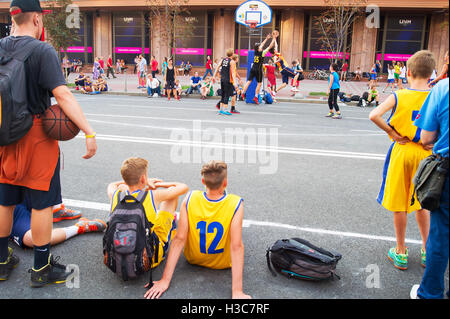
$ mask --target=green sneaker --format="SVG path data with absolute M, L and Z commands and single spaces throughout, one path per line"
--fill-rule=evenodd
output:
M 421 263 L 422 267 L 424 267 L 425 269 L 426 265 L 426 252 L 422 247 L 421 252 Z
M 394 247 L 390 249 L 388 253 L 388 257 L 391 262 L 393 262 L 394 267 L 401 270 L 406 270 L 408 267 L 408 249 L 406 249 L 405 254 L 400 254 L 396 252 L 396 247 Z
M 326 115 L 324 116 L 326 117 L 333 117 L 334 116 L 334 112 L 330 112 Z

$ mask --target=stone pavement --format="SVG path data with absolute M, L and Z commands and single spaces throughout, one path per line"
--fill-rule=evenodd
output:
M 277 94 L 277 100 L 284 102 L 297 102 L 320 103 L 327 103 L 327 97 L 315 95 L 314 93 L 326 93 L 327 89 L 327 81 L 317 80 L 310 80 L 306 79 L 300 82 L 299 92 L 294 96 L 289 85 Z M 118 74 L 116 78 L 106 79 L 109 87 L 109 94 L 115 94 L 142 95 L 146 95 L 146 89 L 138 89 L 138 78 L 137 74 Z M 350 93 L 353 95 L 361 95 L 367 88 L 367 80 L 359 82 L 354 82 L 350 81 L 346 82 L 341 82 L 341 92 Z M 387 93 L 381 93 L 386 84 L 385 82 L 380 82 L 378 88 L 380 95 L 380 103 L 388 96 L 391 91 L 388 88 Z M 190 76 L 177 76 L 182 86 L 190 85 Z M 74 73 L 69 75 L 68 82 L 73 83 L 78 74 Z M 214 83 L 214 92 L 219 88 L 219 83 Z M 277 77 L 277 86 L 281 85 L 281 79 Z M 157 77 L 160 81 L 163 79 L 162 75 L 157 75 Z M 198 94 L 193 94 L 192 97 L 198 97 Z M 265 78 L 264 82 L 265 86 L 267 82 Z M 92 74 L 86 73 L 87 74 L 92 77 Z M 202 73 L 198 76 L 202 77 Z

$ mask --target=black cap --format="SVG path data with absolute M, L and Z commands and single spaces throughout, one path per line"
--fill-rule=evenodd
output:
M 20 10 L 16 10 L 10 13 L 13 15 L 24 12 L 38 12 L 46 14 L 51 12 L 48 10 L 44 10 L 41 8 L 40 1 L 38 0 L 12 0 L 10 6 L 11 7 L 16 7 L 20 8 Z

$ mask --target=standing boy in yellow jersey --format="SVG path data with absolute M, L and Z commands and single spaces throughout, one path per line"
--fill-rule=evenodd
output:
M 393 142 L 387 154 L 383 172 L 383 180 L 377 201 L 388 210 L 394 212 L 394 226 L 396 234 L 397 245 L 389 250 L 388 257 L 397 269 L 406 270 L 408 266 L 408 250 L 405 244 L 405 240 L 407 220 L 407 214 L 416 211 L 416 218 L 423 243 L 421 252 L 422 256 L 422 266 L 424 266 L 426 257 L 425 246 L 428 237 L 430 216 L 428 211 L 422 208 L 416 197 L 413 205 L 411 200 L 414 188 L 412 181 L 420 161 L 430 155 L 432 147 L 424 147 L 420 140 L 420 130 L 413 123 L 429 93 L 427 82 L 436 64 L 433 54 L 429 51 L 424 50 L 416 53 L 407 62 L 407 75 L 411 88 L 400 90 L 389 96 L 386 100 L 370 113 L 370 120 L 387 133 Z M 386 123 L 382 116 L 391 109 L 393 111 Z
M 147 218 L 154 226 L 151 231 L 155 233 L 158 237 L 160 246 L 158 250 L 159 255 L 154 257 L 153 267 L 156 267 L 165 258 L 173 232 L 175 232 L 175 213 L 178 203 L 178 197 L 184 194 L 189 190 L 187 185 L 176 182 L 164 182 L 159 179 L 148 179 L 148 161 L 141 158 L 128 158 L 123 163 L 121 169 L 121 174 L 124 181 L 115 182 L 108 185 L 107 192 L 111 202 L 111 212 L 113 212 L 118 202 L 119 192 L 125 192 L 137 198 L 140 193 L 148 190 L 148 193 L 143 200 L 143 204 Z
M 183 249 L 185 257 L 189 263 L 215 269 L 221 269 L 232 268 L 232 299 L 252 298 L 243 292 L 243 284 L 244 246 L 242 242 L 243 200 L 239 196 L 226 193 L 227 181 L 227 164 L 220 161 L 212 161 L 202 166 L 202 182 L 206 187 L 206 191 L 193 191 L 187 195 L 181 206 L 177 233 L 172 242 L 163 275 L 160 281 L 156 281 L 151 289 L 146 292 L 145 297 L 149 299 L 159 298 L 169 287 L 177 262 Z

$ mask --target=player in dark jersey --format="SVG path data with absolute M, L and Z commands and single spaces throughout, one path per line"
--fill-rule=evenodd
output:
M 252 83 L 253 79 L 256 79 L 257 85 L 255 92 L 255 96 L 253 101 L 257 104 L 259 104 L 259 100 L 258 98 L 262 82 L 263 76 L 263 62 L 264 58 L 267 53 L 275 44 L 277 38 L 273 38 L 272 42 L 266 50 L 263 50 L 265 43 L 272 37 L 269 33 L 266 38 L 262 43 L 255 43 L 254 50 L 255 54 L 252 66 L 249 74 L 248 79 L 243 89 L 242 98 L 245 99 L 245 95 L 248 88 L 251 83 Z
M 221 87 L 221 97 L 219 114 L 224 115 L 233 115 L 227 110 L 229 99 L 233 95 L 234 87 L 234 83 L 236 83 L 236 64 L 233 60 L 232 57 L 234 53 L 232 49 L 228 49 L 226 53 L 227 57 L 222 59 L 222 60 L 219 64 L 219 66 L 215 71 L 213 78 L 217 78 L 220 69 Z

